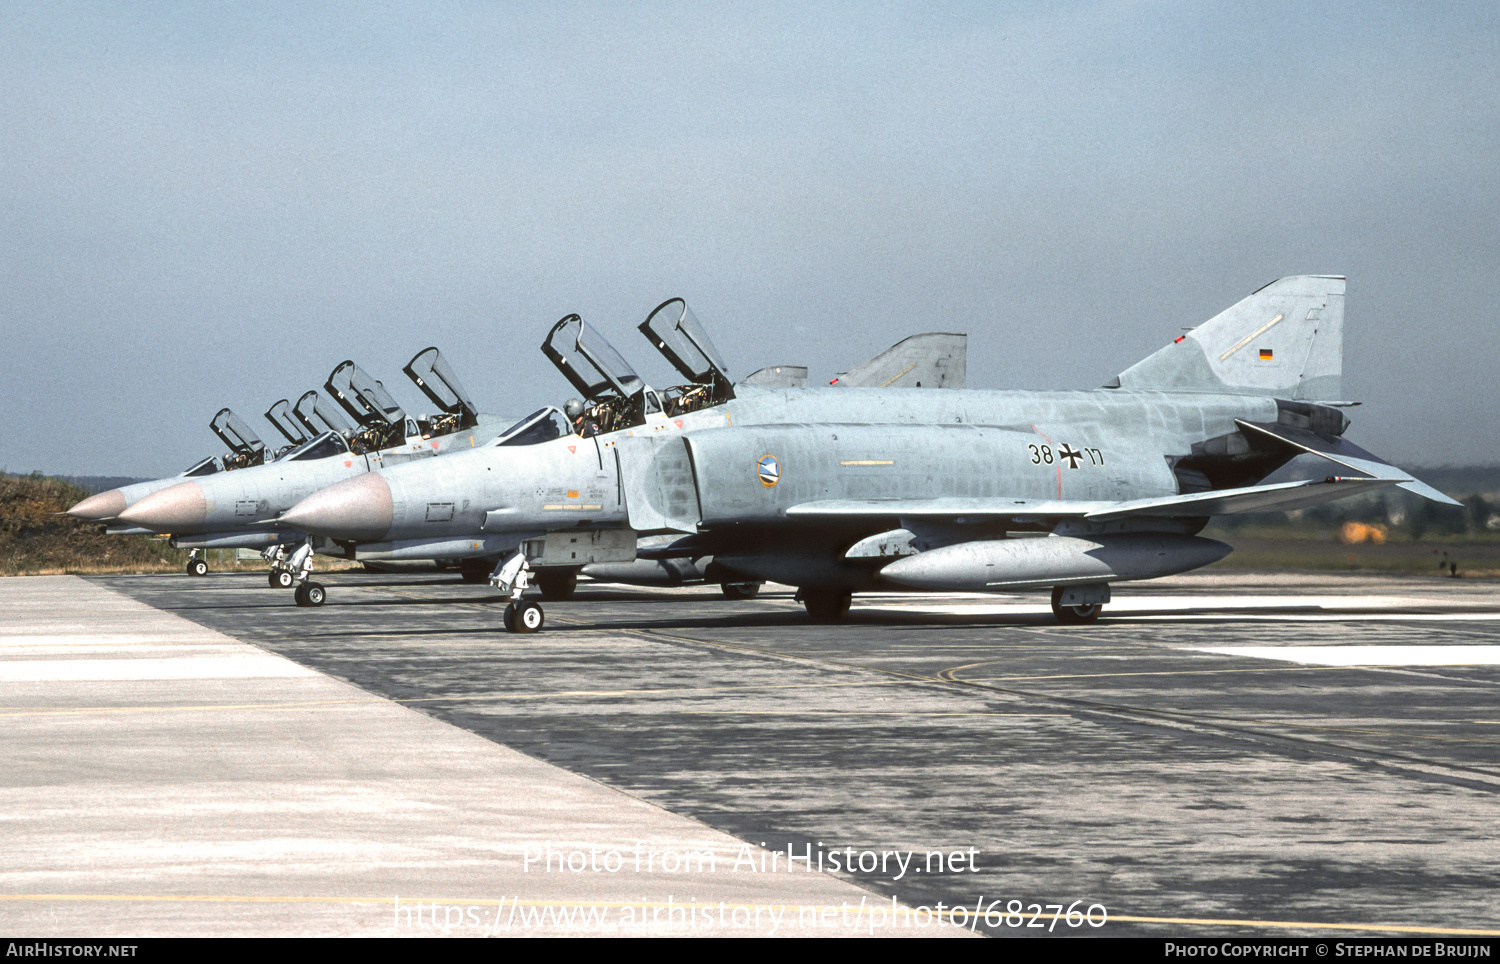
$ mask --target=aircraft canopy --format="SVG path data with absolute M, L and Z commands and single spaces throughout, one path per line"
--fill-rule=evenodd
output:
M 605 338 L 581 319 L 580 315 L 574 314 L 561 319 L 549 333 L 542 347 L 543 352 L 575 387 L 586 400 L 592 400 L 612 390 L 621 396 L 630 398 L 644 389 L 644 382 Z

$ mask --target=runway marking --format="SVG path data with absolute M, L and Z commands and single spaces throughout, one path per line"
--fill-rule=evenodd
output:
M 1224 918 L 1220 919 L 1126 916 L 1110 913 L 1109 922 L 1148 923 L 1213 926 L 1235 926 L 1286 929 L 1320 929 L 1354 931 L 1374 931 L 1384 933 L 1412 933 L 1451 936 L 1500 936 L 1500 930 L 1472 929 L 1376 924 L 1281 921 Z
M 1328 666 L 1356 666 L 1375 667 L 1410 666 L 1500 665 L 1500 645 L 1401 645 L 1261 646 L 1195 647 L 1191 651 Z
M 957 682 L 975 683 L 990 682 L 1031 681 L 1058 679 L 1080 679 L 1126 677 L 1199 675 L 1216 675 L 1246 673 L 1303 672 L 1331 669 L 1358 669 L 1367 667 L 1339 666 L 1260 667 L 1236 669 L 1125 672 L 1109 673 L 998 677 L 945 677 Z
M 1236 723 L 1269 726 L 1280 726 L 1301 729 L 1389 736 L 1420 740 L 1429 740 L 1486 744 L 1500 743 L 1498 740 L 1447 736 L 1436 734 L 1421 734 L 1387 730 L 1380 730 L 1351 727 L 1344 727 L 1288 721 L 1230 717 L 1226 716 L 1218 719 Z M 1463 725 L 1460 721 L 1439 721 L 1407 721 L 1412 724 L 1440 726 Z
M 684 710 L 679 712 L 694 715 L 806 716 L 886 716 L 907 718 L 912 717 L 1057 717 L 1070 718 L 1074 714 L 1066 713 L 1015 713 L 992 711 L 959 712 L 923 711 L 910 712 L 890 711 L 842 711 L 820 710 L 741 710 L 727 709 L 723 710 Z

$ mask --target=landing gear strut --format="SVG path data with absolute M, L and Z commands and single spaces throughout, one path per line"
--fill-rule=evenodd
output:
M 299 607 L 318 607 L 324 604 L 326 597 L 326 590 L 320 583 L 310 580 L 313 564 L 313 549 L 312 538 L 310 535 L 292 555 L 286 566 L 287 571 L 292 574 L 296 588 L 294 592 L 294 600 Z
M 262 557 L 271 564 L 271 569 L 268 575 L 268 581 L 271 588 L 287 589 L 293 586 L 296 580 L 291 570 L 285 565 L 286 553 L 284 547 L 277 545 L 262 551 Z
M 1103 601 L 1088 600 L 1074 603 L 1074 597 L 1079 595 L 1076 590 L 1072 590 L 1068 587 L 1059 586 L 1052 589 L 1051 600 L 1052 609 L 1059 623 L 1066 625 L 1075 625 L 1095 622 L 1102 611 Z
M 186 566 L 186 571 L 189 576 L 205 576 L 208 572 L 208 567 L 206 561 L 200 558 L 198 549 L 192 549 L 189 554 L 189 559 Z

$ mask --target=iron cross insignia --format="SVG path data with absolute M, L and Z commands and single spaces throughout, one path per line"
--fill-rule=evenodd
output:
M 1075 469 L 1079 467 L 1079 463 L 1083 457 L 1083 453 L 1074 449 L 1069 445 L 1065 444 L 1060 447 L 1059 454 L 1060 458 L 1067 461 L 1070 469 Z

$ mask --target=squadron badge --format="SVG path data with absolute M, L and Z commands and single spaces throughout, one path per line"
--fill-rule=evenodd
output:
M 758 471 L 759 477 L 765 487 L 773 487 L 779 482 L 780 468 L 777 459 L 771 455 L 765 455 L 758 460 Z

